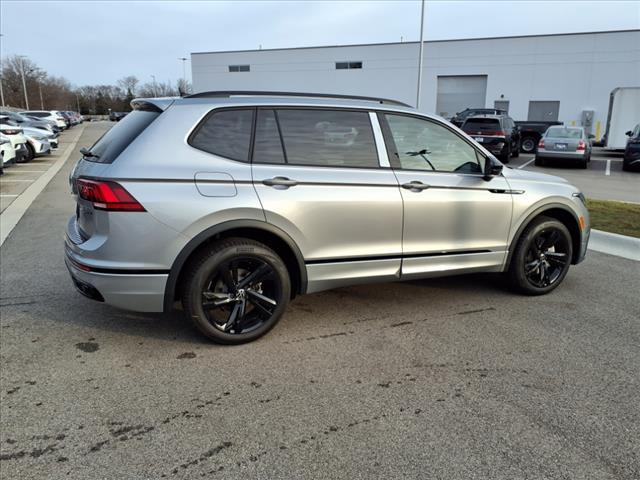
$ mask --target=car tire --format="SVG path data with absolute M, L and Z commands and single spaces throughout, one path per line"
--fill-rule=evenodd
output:
M 529 136 L 522 138 L 520 146 L 523 153 L 535 153 L 537 145 L 537 143 L 534 137 Z
M 579 164 L 579 167 L 582 169 L 587 169 L 588 167 L 588 160 L 586 157 L 585 159 L 581 160 Z
M 540 295 L 548 293 L 556 288 L 564 279 L 570 267 L 573 251 L 571 234 L 565 225 L 554 218 L 539 216 L 528 225 L 517 241 L 507 274 L 511 287 L 520 293 L 527 295 Z
M 537 157 L 535 157 L 534 164 L 536 166 L 543 166 L 545 165 L 545 161 L 541 158 Z
M 35 151 L 29 142 L 25 143 L 27 150 L 27 154 L 23 158 L 21 163 L 25 163 L 29 162 L 35 158 Z
M 282 316 L 289 302 L 291 289 L 288 271 L 282 259 L 272 250 L 259 242 L 242 238 L 232 238 L 216 243 L 196 257 L 189 265 L 184 277 L 182 301 L 185 312 L 198 330 L 212 341 L 222 344 L 241 344 L 256 340 L 273 328 Z
M 507 146 L 507 151 L 504 153 L 500 154 L 500 156 L 498 157 L 501 162 L 505 164 L 510 162 L 509 161 L 511 156 L 511 149 L 509 143 Z
M 518 158 L 520 153 L 520 145 L 519 141 L 516 145 L 516 146 L 513 150 L 512 148 L 511 156 L 514 158 Z

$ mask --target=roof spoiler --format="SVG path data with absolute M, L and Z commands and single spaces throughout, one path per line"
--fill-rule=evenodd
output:
M 165 97 L 163 98 L 139 98 L 132 100 L 130 104 L 133 110 L 144 111 L 148 111 L 160 113 L 167 109 L 176 99 L 172 97 Z

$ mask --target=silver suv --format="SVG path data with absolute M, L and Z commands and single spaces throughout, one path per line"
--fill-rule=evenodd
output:
M 545 294 L 561 284 L 571 264 L 578 264 L 585 256 L 590 229 L 583 194 L 561 178 L 506 168 L 463 131 L 438 117 L 422 114 L 397 102 L 381 99 L 308 94 L 233 92 L 209 92 L 181 98 L 133 100 L 133 110 L 82 155 L 70 178 L 78 206 L 66 229 L 66 263 L 76 287 L 87 297 L 126 309 L 151 312 L 169 311 L 180 300 L 187 316 L 204 335 L 217 342 L 230 344 L 251 341 L 270 331 L 283 314 L 290 299 L 296 295 L 362 283 L 383 282 L 476 272 L 505 272 L 512 287 L 528 295 Z

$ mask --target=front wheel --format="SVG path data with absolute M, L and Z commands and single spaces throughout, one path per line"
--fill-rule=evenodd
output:
M 185 311 L 198 330 L 216 343 L 231 344 L 241 344 L 257 339 L 274 327 L 284 313 L 290 297 L 290 282 L 287 269 L 280 257 L 265 245 L 248 239 L 237 238 L 222 241 L 201 254 L 190 266 L 186 275 L 182 300 Z
M 572 256 L 572 243 L 571 236 L 566 226 L 556 219 L 542 216 L 533 220 L 520 237 L 515 248 L 508 272 L 508 276 L 513 287 L 521 293 L 528 295 L 540 295 L 548 293 L 557 287 L 563 280 L 568 272 Z
M 520 142 L 517 142 L 515 148 L 512 149 L 511 156 L 514 158 L 518 158 L 520 153 L 520 151 L 521 145 L 520 147 Z

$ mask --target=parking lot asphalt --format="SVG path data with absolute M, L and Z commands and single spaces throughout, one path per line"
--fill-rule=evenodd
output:
M 481 275 L 346 288 L 295 298 L 278 327 L 259 341 L 235 348 L 208 344 L 178 313 L 142 314 L 121 311 L 83 298 L 74 291 L 63 263 L 62 230 L 74 207 L 66 180 L 73 163 L 69 161 L 40 195 L 0 249 L 0 470 L 2 478 L 21 479 L 294 478 L 573 479 L 636 479 L 640 477 L 640 304 L 635 293 L 640 287 L 640 263 L 589 251 L 586 262 L 571 269 L 562 287 L 543 297 L 524 297 L 507 292 L 497 276 Z M 88 125 L 76 149 L 88 145 L 102 133 L 99 125 Z
M 582 169 L 572 162 L 564 162 L 550 161 L 547 165 L 539 167 L 534 166 L 534 154 L 522 154 L 517 158 L 511 159 L 508 165 L 513 168 L 518 168 L 563 177 L 581 189 L 587 197 L 602 200 L 613 200 L 627 202 L 640 203 L 640 174 L 636 172 L 626 172 L 622 170 L 622 152 L 611 152 L 595 147 L 592 154 L 592 158 L 587 169 Z

